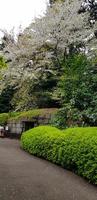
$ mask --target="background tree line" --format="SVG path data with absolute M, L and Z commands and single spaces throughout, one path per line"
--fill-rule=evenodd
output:
M 2 39 L 2 43 L 0 47 L 2 55 L 7 63 L 7 66 L 5 70 L 3 69 L 0 70 L 1 77 L 0 82 L 0 112 L 7 112 L 12 110 L 19 111 L 37 108 L 53 107 L 62 108 L 63 120 L 66 119 L 66 122 L 64 123 L 59 119 L 60 114 L 53 123 L 57 123 L 59 121 L 67 126 L 74 123 L 83 125 L 88 123 L 95 125 L 96 123 L 96 73 L 96 46 L 96 37 L 91 41 L 87 42 L 90 34 L 95 30 L 96 22 L 92 28 L 88 21 L 88 15 L 78 14 L 78 9 L 80 8 L 80 4 L 78 0 L 70 1 L 66 0 L 65 2 L 57 2 L 53 4 L 53 1 L 51 7 L 48 7 L 47 12 L 44 17 L 36 19 L 34 23 L 33 21 L 28 28 L 18 35 L 17 40 L 14 39 L 14 34 L 10 34 L 4 31 L 4 36 Z

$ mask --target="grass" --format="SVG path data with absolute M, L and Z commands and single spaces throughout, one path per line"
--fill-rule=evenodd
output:
M 56 112 L 56 109 L 52 109 L 54 108 L 50 109 L 35 109 L 27 111 L 19 112 L 14 112 L 4 113 L 0 114 L 0 125 L 2 125 L 6 124 L 9 120 L 13 120 L 18 121 L 26 118 L 27 119 L 32 119 L 30 118 L 36 117 L 41 115 L 42 116 L 54 113 Z

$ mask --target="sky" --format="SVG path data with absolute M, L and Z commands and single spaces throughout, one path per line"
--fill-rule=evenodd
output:
M 47 2 L 48 4 L 49 0 L 1 0 L 0 3 L 0 29 L 6 29 L 8 31 L 12 30 L 14 27 L 15 34 L 19 30 L 20 24 L 22 28 L 24 28 L 28 26 L 34 18 L 38 16 L 43 15 L 43 13 L 45 13 L 47 6 Z M 0 33 L 0 38 L 2 35 L 0 31 Z

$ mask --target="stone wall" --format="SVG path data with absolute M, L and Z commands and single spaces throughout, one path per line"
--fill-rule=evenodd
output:
M 16 135 L 21 135 L 21 133 L 25 131 L 25 130 L 29 130 L 31 128 L 41 125 L 48 125 L 50 122 L 52 116 L 53 115 L 49 113 L 47 114 L 42 116 L 32 117 L 32 119 L 28 119 L 26 118 L 19 120 L 9 120 L 7 124 L 8 128 L 9 135 L 15 134 Z M 26 127 L 27 123 L 30 124 L 30 126 L 28 128 Z M 31 125 L 32 124 L 32 127 Z
M 14 121 L 9 121 L 7 125 L 8 125 L 8 129 L 9 133 L 17 134 L 21 134 L 23 129 L 23 123 L 20 121 L 16 121 L 12 120 Z

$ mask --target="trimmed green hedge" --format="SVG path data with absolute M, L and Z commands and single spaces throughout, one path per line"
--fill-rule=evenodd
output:
M 82 176 L 86 178 L 91 182 L 97 184 L 97 128 L 95 127 L 81 128 L 70 128 L 64 131 L 62 131 L 56 128 L 48 126 L 41 126 L 36 128 L 35 128 L 28 131 L 24 133 L 23 134 L 21 138 L 21 144 L 22 148 L 32 154 L 46 159 L 60 165 L 65 168 L 69 169 Z

